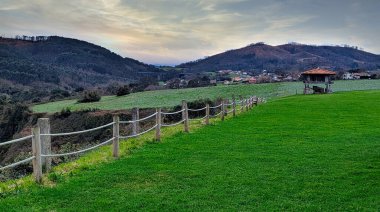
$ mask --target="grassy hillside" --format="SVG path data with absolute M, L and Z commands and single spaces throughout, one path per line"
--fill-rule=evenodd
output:
M 182 99 L 185 99 L 191 101 L 202 98 L 208 98 L 215 99 L 219 97 L 231 98 L 234 95 L 240 94 L 246 96 L 254 94 L 261 97 L 272 98 L 296 94 L 295 92 L 302 93 L 303 85 L 301 82 L 290 82 L 288 83 L 277 83 L 250 85 L 238 85 L 222 86 L 199 88 L 172 90 L 148 91 L 149 92 L 134 93 L 124 97 L 108 96 L 102 97 L 101 102 L 91 103 L 84 103 L 78 104 L 76 100 L 69 100 L 53 102 L 45 104 L 36 105 L 33 107 L 33 111 L 38 112 L 58 112 L 67 107 L 73 110 L 96 108 L 106 110 L 128 109 L 135 107 L 145 108 L 158 107 L 168 107 L 178 105 Z M 336 81 L 332 88 L 335 91 L 368 90 L 369 89 L 380 89 L 380 80 L 360 80 L 356 81 Z
M 293 96 L 279 99 L 260 106 L 242 116 L 199 129 L 188 134 L 181 133 L 171 137 L 163 139 L 161 144 L 152 144 L 133 150 L 131 155 L 99 165 L 86 167 L 68 179 L 58 183 L 54 188 L 38 187 L 0 200 L 0 211 L 45 210 L 61 211 L 96 210 L 168 210 L 204 211 L 225 210 L 262 211 L 303 210 L 336 211 L 359 210 L 379 211 L 380 207 L 379 191 L 380 187 L 380 130 L 378 126 L 380 118 L 380 90 L 374 91 L 348 92 L 328 95 Z

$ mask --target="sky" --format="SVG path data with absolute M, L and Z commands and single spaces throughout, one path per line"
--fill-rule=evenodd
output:
M 261 42 L 271 45 L 277 45 L 293 42 L 318 45 L 338 45 L 347 44 L 360 47 L 369 52 L 380 54 L 380 0 L 248 0 L 0 0 L 0 36 L 31 35 L 55 35 L 79 39 L 97 44 L 125 57 L 133 58 L 149 64 L 164 65 L 174 65 L 210 56 L 227 50 L 240 48 L 252 43 Z

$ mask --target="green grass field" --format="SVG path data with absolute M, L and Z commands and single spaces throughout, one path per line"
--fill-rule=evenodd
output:
M 66 100 L 37 105 L 33 107 L 33 112 L 49 112 L 47 113 L 59 112 L 64 108 L 68 108 L 75 110 L 94 108 L 105 110 L 129 109 L 135 107 L 145 108 L 160 107 L 172 107 L 180 104 L 181 100 L 193 101 L 198 99 L 205 98 L 215 99 L 219 97 L 230 98 L 234 95 L 241 95 L 245 96 L 254 95 L 271 99 L 291 95 L 298 93 L 302 93 L 303 86 L 302 82 L 289 82 L 287 83 L 276 83 L 249 85 L 238 85 L 222 86 L 198 88 L 171 90 L 152 91 L 136 93 L 121 97 L 111 96 L 103 96 L 100 102 L 90 103 L 77 103 L 77 100 Z M 359 90 L 380 89 L 380 80 L 358 80 L 354 81 L 336 81 L 333 87 L 334 91 L 346 91 Z
M 26 191 L 0 199 L 0 211 L 29 211 L 33 210 L 62 211 L 102 211 L 106 210 L 123 211 L 135 210 L 164 211 L 213 211 L 217 210 L 236 211 L 281 211 L 285 210 L 310 211 L 345 211 L 349 210 L 372 211 L 380 211 L 380 90 L 371 91 L 342 92 L 329 95 L 300 95 L 281 98 L 259 106 L 240 116 L 197 129 L 188 134 L 180 133 L 164 138 L 161 143 L 150 143 L 140 148 L 128 150 L 131 154 L 125 155 L 118 160 L 113 160 L 84 168 L 61 181 L 51 188 L 44 186 L 35 186 Z

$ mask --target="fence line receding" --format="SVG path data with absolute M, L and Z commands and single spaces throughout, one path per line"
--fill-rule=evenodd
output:
M 209 122 L 210 118 L 219 117 L 224 121 L 224 117 L 231 113 L 235 116 L 237 111 L 246 111 L 264 100 L 255 96 L 251 96 L 245 99 L 241 98 L 238 102 L 234 97 L 231 103 L 229 100 L 222 100 L 220 105 L 212 106 L 208 104 L 203 108 L 193 109 L 188 108 L 186 101 L 182 101 L 182 110 L 171 112 L 162 112 L 161 108 L 157 108 L 155 113 L 152 114 L 140 119 L 139 116 L 138 108 L 133 110 L 138 114 L 133 114 L 133 120 L 124 120 L 120 121 L 117 115 L 113 117 L 113 121 L 107 124 L 93 128 L 79 131 L 60 133 L 50 133 L 50 127 L 49 120 L 39 120 L 37 126 L 33 128 L 31 135 L 0 143 L 0 147 L 3 146 L 25 141 L 31 139 L 32 150 L 33 156 L 27 158 L 17 162 L 0 167 L 0 171 L 5 169 L 12 168 L 25 163 L 32 161 L 33 167 L 33 173 L 36 181 L 41 183 L 42 175 L 42 167 L 45 166 L 45 172 L 48 172 L 51 166 L 51 158 L 79 154 L 101 147 L 112 142 L 112 146 L 113 156 L 117 158 L 119 155 L 119 140 L 131 138 L 140 136 L 154 130 L 156 131 L 155 138 L 159 142 L 161 135 L 161 127 L 169 127 L 183 124 L 185 133 L 189 131 L 189 120 L 202 120 L 207 125 Z M 51 153 L 51 137 L 60 136 L 67 136 L 85 133 L 113 126 L 113 134 L 112 138 L 93 146 L 81 150 L 70 152 L 57 154 Z M 155 125 L 144 131 L 138 132 L 139 130 L 138 123 L 152 118 L 155 118 Z M 133 131 L 131 135 L 120 135 L 120 124 L 133 124 Z M 182 117 L 180 121 L 173 123 L 164 123 L 162 117 L 176 115 L 182 113 Z M 206 115 L 198 118 L 189 118 L 189 112 L 199 112 L 204 110 Z M 209 113 L 212 109 L 213 114 Z M 236 106 L 240 104 L 240 108 Z M 227 110 L 229 106 L 231 110 Z M 42 142 L 49 142 L 47 144 Z

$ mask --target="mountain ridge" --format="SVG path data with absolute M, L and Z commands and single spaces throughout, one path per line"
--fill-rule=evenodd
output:
M 274 46 L 268 45 L 261 42 L 260 43 L 252 44 L 238 49 L 230 50 L 210 56 L 206 58 L 178 65 L 177 67 L 186 69 L 189 72 L 216 71 L 224 69 L 241 70 L 255 70 L 259 71 L 263 70 L 276 71 L 301 71 L 317 67 L 322 67 L 334 70 L 364 69 L 369 70 L 380 69 L 380 55 L 367 52 L 352 47 L 344 46 L 318 46 L 302 44 L 296 44 L 292 43 Z

